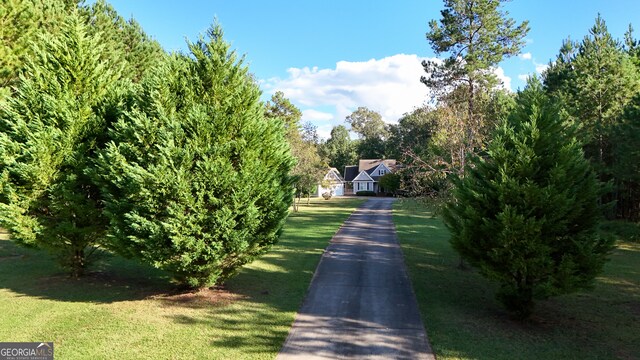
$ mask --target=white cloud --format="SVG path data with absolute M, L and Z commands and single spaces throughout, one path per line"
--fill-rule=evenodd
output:
M 307 109 L 302 111 L 302 120 L 305 121 L 323 121 L 332 120 L 334 117 L 334 115 L 330 113 L 320 111 L 313 109 Z
M 333 130 L 333 125 L 329 124 L 325 124 L 325 125 L 318 126 L 316 130 L 319 137 L 324 139 L 328 139 L 330 136 L 332 128 Z
M 502 83 L 502 88 L 511 91 L 511 78 L 505 74 L 504 69 L 500 67 L 494 69 L 494 73 Z
M 389 57 L 360 62 L 339 61 L 334 69 L 302 68 L 288 68 L 289 77 L 282 79 L 267 79 L 268 86 L 262 86 L 269 92 L 281 91 L 294 103 L 310 109 L 304 112 L 309 120 L 329 120 L 327 114 L 312 109 L 319 107 L 335 107 L 334 120 L 339 124 L 359 106 L 365 106 L 380 113 L 386 122 L 395 122 L 405 113 L 410 111 L 429 100 L 429 92 L 426 86 L 420 82 L 420 77 L 425 74 L 420 62 L 424 59 L 414 55 L 397 54 Z M 320 118 L 311 119 L 315 116 Z
M 399 54 L 388 57 L 359 62 L 339 61 L 334 68 L 305 67 L 288 69 L 286 78 L 271 78 L 261 82 L 261 87 L 268 95 L 280 91 L 297 106 L 303 109 L 303 121 L 310 121 L 316 125 L 319 137 L 328 138 L 332 127 L 339 124 L 344 124 L 344 119 L 358 107 L 363 106 L 380 113 L 386 122 L 394 123 L 406 113 L 431 101 L 431 94 L 428 88 L 420 82 L 420 77 L 426 74 L 421 64 L 426 59 L 416 55 Z M 504 69 L 499 67 L 493 70 L 502 83 L 502 87 L 511 90 L 511 78 L 505 75 Z
M 536 72 L 540 74 L 550 66 L 548 64 L 544 64 L 534 63 L 535 65 Z
M 532 54 L 529 52 L 521 54 L 518 56 L 523 60 L 531 60 L 532 58 Z
M 526 82 L 527 80 L 530 76 L 529 74 L 520 74 L 517 76 L 519 80 Z

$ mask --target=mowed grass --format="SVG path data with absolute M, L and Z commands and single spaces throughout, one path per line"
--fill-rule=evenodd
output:
M 290 215 L 280 242 L 270 252 L 246 267 L 222 288 L 195 293 L 180 293 L 172 286 L 166 273 L 116 256 L 104 255 L 84 279 L 73 280 L 59 270 L 46 252 L 20 248 L 7 239 L 7 234 L 0 234 L 0 341 L 54 341 L 55 357 L 62 359 L 271 359 L 275 357 L 285 339 L 307 289 L 321 253 L 341 224 L 363 199 L 333 199 L 329 201 L 313 200 L 310 206 L 301 205 L 301 211 Z
M 531 319 L 524 322 L 513 321 L 494 298 L 495 287 L 472 269 L 458 270 L 458 257 L 448 242 L 449 234 L 442 222 L 427 208 L 412 200 L 401 200 L 394 204 L 394 220 L 429 338 L 438 359 L 640 359 L 640 244 L 620 240 L 603 273 L 597 280 L 593 291 L 567 295 L 539 302 Z

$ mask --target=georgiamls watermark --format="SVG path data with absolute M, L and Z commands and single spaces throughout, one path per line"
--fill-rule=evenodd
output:
M 53 342 L 0 342 L 0 360 L 53 360 L 54 356 L 54 349 Z

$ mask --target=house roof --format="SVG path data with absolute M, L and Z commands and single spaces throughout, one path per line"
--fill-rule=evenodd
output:
M 329 180 L 330 177 L 332 177 L 337 180 L 341 182 L 344 182 L 344 179 L 340 173 L 337 169 L 332 167 L 332 169 L 331 167 L 323 179 L 328 180 Z M 333 177 L 332 175 L 333 173 Z
M 365 171 L 374 181 L 378 181 L 378 179 L 382 176 L 377 173 L 377 170 L 383 168 L 390 172 L 391 172 L 391 169 L 390 169 L 382 162 L 377 165 L 377 166 Z
M 353 165 L 351 166 L 345 166 L 344 176 L 344 180 L 348 182 L 351 182 L 359 174 L 358 167 L 358 166 Z
M 359 162 L 358 171 L 365 171 L 375 169 L 380 163 L 384 163 L 387 168 L 392 171 L 395 171 L 396 165 L 396 159 L 360 159 Z
M 356 181 L 367 181 L 372 182 L 370 181 L 375 181 L 368 173 L 367 171 L 362 171 L 353 179 L 354 183 Z

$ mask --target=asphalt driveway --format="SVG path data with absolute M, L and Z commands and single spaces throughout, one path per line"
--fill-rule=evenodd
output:
M 334 237 L 325 251 L 317 268 L 306 297 L 287 338 L 277 358 L 282 359 L 434 359 L 419 312 L 411 284 L 407 275 L 403 257 L 397 238 L 391 216 L 391 206 L 394 199 L 386 198 L 371 198 L 351 215 Z

